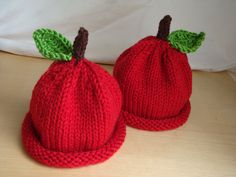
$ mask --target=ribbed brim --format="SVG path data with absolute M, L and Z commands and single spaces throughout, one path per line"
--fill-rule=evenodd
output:
M 175 129 L 176 128 L 183 125 L 187 120 L 189 116 L 191 108 L 190 102 L 188 101 L 182 109 L 178 115 L 171 117 L 162 118 L 150 119 L 144 117 L 140 117 L 130 113 L 126 111 L 122 111 L 122 119 L 123 117 L 127 125 L 131 126 L 138 129 L 153 131 L 159 131 Z
M 112 156 L 120 147 L 123 143 L 125 138 L 126 132 L 126 127 L 123 119 L 119 118 L 115 129 L 113 135 L 107 143 L 102 147 L 96 150 L 87 151 L 81 152 L 72 152 L 68 153 L 53 151 L 44 147 L 40 142 L 38 138 L 31 119 L 31 115 L 29 112 L 26 116 L 22 125 L 22 139 L 24 147 L 28 154 L 41 163 L 49 166 L 67 168 L 86 166 L 91 164 L 95 164 L 106 160 Z

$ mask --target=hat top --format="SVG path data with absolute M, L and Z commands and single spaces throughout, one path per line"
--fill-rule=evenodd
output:
M 61 34 L 53 30 L 45 28 L 38 29 L 34 31 L 33 36 L 36 46 L 41 54 L 45 57 L 49 59 L 56 60 L 65 61 L 69 61 L 73 59 L 71 58 L 75 58 L 75 64 L 77 64 L 79 60 L 86 58 L 84 56 L 86 48 L 88 41 L 88 32 L 85 28 L 81 27 L 78 32 L 78 34 L 76 37 L 72 46 L 71 42 L 65 37 Z
M 172 19 L 171 15 L 166 15 L 159 23 L 159 25 L 158 32 L 156 36 L 148 36 L 138 42 L 138 45 L 140 45 L 144 47 L 151 46 L 152 46 L 154 50 L 156 47 L 162 47 L 170 49 L 174 49 L 178 52 L 185 54 L 188 53 L 192 53 L 198 50 L 202 43 L 205 39 L 205 34 L 204 32 L 200 32 L 199 34 L 185 30 L 181 29 L 174 31 L 170 33 L 170 26 Z
M 173 32 L 169 34 L 170 30 L 170 24 L 172 19 L 170 15 L 166 15 L 160 22 L 159 25 L 158 34 L 157 32 L 156 38 L 161 40 L 163 41 L 167 41 L 170 45 L 173 49 L 174 48 L 183 53 L 188 53 L 195 52 L 201 45 L 205 38 L 205 34 L 204 32 L 200 32 L 199 34 L 185 30 L 182 29 L 174 31 Z

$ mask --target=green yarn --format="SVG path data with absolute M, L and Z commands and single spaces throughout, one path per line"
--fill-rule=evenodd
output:
M 188 53 L 195 52 L 201 45 L 205 38 L 205 33 L 203 32 L 201 32 L 198 34 L 184 30 L 176 30 L 178 31 L 173 31 L 168 37 L 168 41 L 171 43 L 172 47 L 173 47 L 179 50 L 184 53 Z
M 42 28 L 35 31 L 34 30 L 33 36 L 36 46 L 41 54 L 45 57 L 49 59 L 56 60 L 62 60 L 67 61 L 71 60 L 72 54 L 72 45 L 69 40 L 68 40 L 61 34 L 53 30 L 49 29 Z

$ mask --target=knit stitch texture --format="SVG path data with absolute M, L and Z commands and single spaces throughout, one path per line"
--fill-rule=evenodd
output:
M 98 65 L 91 62 L 86 59 L 81 59 L 76 66 L 74 57 L 70 62 L 55 61 L 41 77 L 37 83 L 33 91 L 30 106 L 30 110 L 27 114 L 23 123 L 22 130 L 22 138 L 24 146 L 29 155 L 38 161 L 49 166 L 60 167 L 77 167 L 84 166 L 101 162 L 109 158 L 119 149 L 123 142 L 126 134 L 124 121 L 120 118 L 121 104 L 121 93 L 117 82 L 104 70 Z
M 122 53 L 115 64 L 114 71 L 114 75 L 120 86 L 123 96 L 123 102 L 122 115 L 128 125 L 140 129 L 153 131 L 174 129 L 184 124 L 189 116 L 190 110 L 190 104 L 189 100 L 192 90 L 192 74 L 190 66 L 189 66 L 186 54 L 180 52 L 172 47 L 167 41 L 159 39 L 153 36 L 150 36 L 143 39 Z
M 205 33 L 203 32 L 201 32 L 198 34 L 184 30 L 177 30 L 175 31 L 174 31 L 168 36 L 168 40 L 171 44 L 173 48 L 175 48 L 184 53 L 189 53 L 194 52 L 201 46 L 203 41 L 204 41 L 205 37 Z
M 45 57 L 49 59 L 56 60 L 63 60 L 67 61 L 71 60 L 72 46 L 71 42 L 62 35 L 54 30 L 43 28 L 35 31 L 34 30 L 33 36 L 36 46 L 41 54 Z

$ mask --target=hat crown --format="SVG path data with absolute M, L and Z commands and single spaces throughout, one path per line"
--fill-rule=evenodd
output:
M 118 119 L 121 107 L 121 94 L 117 82 L 105 71 L 97 65 L 83 58 L 76 66 L 73 62 L 57 62 L 53 63 L 45 74 L 40 78 L 33 91 L 30 107 L 30 112 L 32 115 L 32 120 L 40 141 L 43 146 L 54 151 L 67 152 L 93 150 L 97 149 L 105 144 L 112 135 L 114 129 Z
M 114 69 L 114 74 L 120 84 L 123 95 L 124 101 L 123 109 L 128 112 L 141 117 L 145 117 L 149 119 L 158 119 L 175 116 L 179 113 L 186 103 L 191 95 L 192 85 L 191 69 L 188 63 L 186 54 L 182 53 L 171 47 L 168 42 L 157 38 L 153 36 L 148 36 L 140 41 L 130 48 L 125 51 L 118 59 Z
M 159 23 L 158 31 L 156 36 L 149 36 L 141 40 L 123 52 L 119 57 L 116 62 L 113 73 L 119 84 L 123 95 L 123 100 L 122 115 L 128 125 L 141 129 L 155 131 L 172 129 L 182 125 L 185 123 L 189 115 L 191 107 L 189 100 L 192 90 L 192 76 L 191 69 L 188 63 L 187 57 L 185 53 L 195 52 L 200 46 L 205 37 L 205 33 L 202 32 L 198 34 L 186 31 L 187 30 L 178 30 L 170 34 L 170 26 L 172 18 L 167 14 Z

